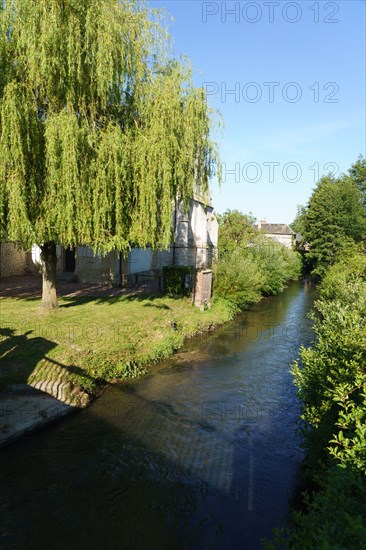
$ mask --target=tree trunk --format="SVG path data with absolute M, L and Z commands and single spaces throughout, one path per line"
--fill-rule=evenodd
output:
M 58 307 L 56 287 L 56 266 L 57 262 L 56 249 L 56 243 L 52 241 L 44 243 L 41 247 L 42 271 L 42 298 L 41 307 L 44 309 L 53 309 Z

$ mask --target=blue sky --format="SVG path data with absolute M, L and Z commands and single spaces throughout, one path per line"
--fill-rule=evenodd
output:
M 208 93 L 210 105 L 221 112 L 225 127 L 216 134 L 224 167 L 224 181 L 219 191 L 216 181 L 211 182 L 215 209 L 221 213 L 228 208 L 240 210 L 271 222 L 292 222 L 296 212 L 296 205 L 306 203 L 319 176 L 327 172 L 345 172 L 361 153 L 365 156 L 365 31 L 366 25 L 365 4 L 362 0 L 314 1 L 203 2 L 194 0 L 158 0 L 149 2 L 150 6 L 163 8 L 173 16 L 174 22 L 169 25 L 175 55 L 186 55 L 193 61 L 195 85 L 204 85 Z

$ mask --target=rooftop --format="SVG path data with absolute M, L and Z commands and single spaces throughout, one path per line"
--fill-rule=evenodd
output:
M 256 226 L 260 229 L 264 231 L 264 233 L 269 234 L 289 235 L 293 235 L 295 234 L 293 230 L 286 224 L 266 223 L 258 222 L 260 223 Z

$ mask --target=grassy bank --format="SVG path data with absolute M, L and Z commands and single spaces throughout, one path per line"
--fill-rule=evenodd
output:
M 146 372 L 146 366 L 167 357 L 182 346 L 185 339 L 230 320 L 232 311 L 228 303 L 217 299 L 212 308 L 202 311 L 191 305 L 190 299 L 175 299 L 159 295 L 141 296 L 127 296 L 92 298 L 60 298 L 58 311 L 40 312 L 40 299 L 4 298 L 0 300 L 0 325 L 1 347 L 0 388 L 6 388 L 9 384 L 32 383 L 50 378 L 70 384 L 70 391 L 76 404 L 83 404 L 83 392 L 94 394 L 99 386 L 116 379 L 137 377 Z

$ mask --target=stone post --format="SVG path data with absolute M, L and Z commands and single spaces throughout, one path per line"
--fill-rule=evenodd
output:
M 196 273 L 195 289 L 194 296 L 194 303 L 197 307 L 204 308 L 210 306 L 211 302 L 212 288 L 212 282 L 213 274 L 212 270 L 205 269 L 203 270 L 198 270 Z

